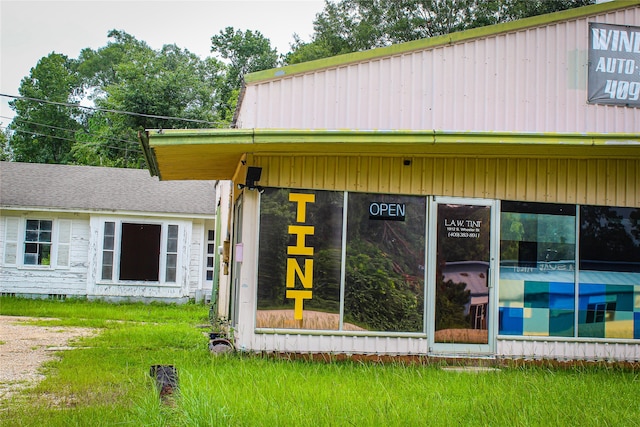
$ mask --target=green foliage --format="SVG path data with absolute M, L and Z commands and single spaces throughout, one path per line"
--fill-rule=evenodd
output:
M 218 110 L 221 119 L 229 121 L 232 117 L 238 98 L 239 91 L 243 82 L 243 76 L 248 73 L 276 67 L 279 62 L 277 50 L 272 48 L 269 40 L 258 31 L 247 30 L 243 32 L 232 27 L 227 27 L 211 38 L 212 47 L 211 51 L 217 53 L 220 57 L 229 61 L 224 80 L 220 86 L 220 92 L 221 103 Z
M 496 0 L 490 1 L 480 0 L 326 0 L 324 10 L 316 16 L 312 41 L 308 43 L 295 39 L 291 52 L 285 56 L 286 63 L 290 64 L 410 41 L 493 24 L 515 20 L 537 15 L 593 4 L 596 0 Z
M 422 303 L 423 296 L 413 290 L 409 282 L 405 281 L 399 273 L 394 272 L 393 260 L 380 250 L 377 245 L 363 240 L 350 242 L 347 253 L 354 253 L 347 257 L 345 296 L 345 321 L 356 324 L 369 330 L 382 331 L 397 331 L 406 332 L 423 330 Z
M 47 163 L 68 163 L 73 160 L 70 154 L 70 149 L 75 138 L 75 134 L 80 128 L 79 122 L 82 118 L 75 109 L 61 105 L 48 103 L 38 103 L 25 99 L 17 99 L 10 102 L 10 106 L 15 110 L 16 116 L 8 128 L 13 132 L 8 145 L 16 161 Z M 76 62 L 60 54 L 52 53 L 41 59 L 35 67 L 31 69 L 30 74 L 22 80 L 19 91 L 21 96 L 59 103 L 78 103 L 79 99 L 78 95 L 79 75 L 75 72 Z
M 0 129 L 0 161 L 8 161 L 12 160 L 12 156 L 9 144 L 10 135 L 8 129 Z
M 227 100 L 222 100 L 221 95 L 225 90 L 226 66 L 213 58 L 200 59 L 197 55 L 173 45 L 165 45 L 159 50 L 152 49 L 147 44 L 124 32 L 114 30 L 109 32 L 110 41 L 107 45 L 96 50 L 85 48 L 76 61 L 54 53 L 42 59 L 20 86 L 19 93 L 24 97 L 11 102 L 16 115 L 10 127 L 12 131 L 8 146 L 16 161 L 63 163 L 140 168 L 145 166 L 137 134 L 145 129 L 197 128 L 228 124 L 226 117 Z M 88 110 L 36 101 L 43 100 L 77 105 L 80 101 L 91 102 L 97 109 Z

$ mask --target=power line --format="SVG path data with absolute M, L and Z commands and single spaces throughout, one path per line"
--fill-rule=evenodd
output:
M 57 130 L 60 130 L 68 132 L 77 133 L 82 131 L 89 136 L 89 132 L 85 129 L 79 129 L 75 130 L 71 129 L 58 127 L 41 123 L 36 122 L 23 119 L 19 117 L 14 117 L 13 120 L 17 120 L 24 123 L 28 123 Z M 105 136 L 101 136 L 97 138 L 112 140 L 112 141 L 128 143 L 129 144 L 138 144 L 138 142 L 111 137 Z M 11 119 L 10 117 L 4 116 L 0 116 L 0 118 L 4 118 Z M 28 131 L 20 131 L 26 133 Z
M 11 129 L 11 131 L 32 135 L 63 140 L 73 142 L 79 142 L 77 140 L 51 135 L 43 134 L 35 132 L 21 130 L 15 129 Z M 131 152 L 142 153 L 142 150 L 139 150 L 131 148 L 112 146 L 103 145 L 98 142 L 92 142 L 91 145 L 98 145 L 102 147 L 111 149 Z M 9 129 L 5 126 L 0 126 L 0 129 L 4 128 L 5 129 Z
M 25 100 L 74 108 L 81 108 L 94 111 L 105 112 L 150 118 L 166 120 L 175 120 L 188 122 L 208 124 L 215 125 L 222 124 L 222 122 L 215 122 L 197 119 L 191 119 L 169 116 L 155 115 L 108 109 L 99 108 L 95 107 L 91 107 L 68 103 L 51 101 L 35 98 L 21 96 L 11 95 L 0 93 L 0 96 L 9 98 Z

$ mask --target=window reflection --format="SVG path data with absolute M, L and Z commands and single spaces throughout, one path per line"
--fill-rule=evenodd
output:
M 426 211 L 426 197 L 350 193 L 348 199 L 346 266 L 344 316 L 345 327 L 376 331 L 421 332 L 424 328 L 424 275 Z
M 340 279 L 342 227 L 343 193 L 324 191 L 304 191 L 269 188 L 261 196 L 258 278 L 258 306 L 256 326 L 267 328 L 290 328 L 336 330 L 339 326 Z
M 574 336 L 575 312 L 575 214 L 576 210 L 575 206 L 567 205 L 515 202 L 502 202 L 500 243 L 501 253 L 499 296 L 499 333 L 506 335 L 551 336 Z
M 596 206 L 582 206 L 580 210 L 580 275 L 578 325 L 578 336 L 583 337 L 614 338 L 640 338 L 640 305 L 635 301 L 640 299 L 640 209 Z

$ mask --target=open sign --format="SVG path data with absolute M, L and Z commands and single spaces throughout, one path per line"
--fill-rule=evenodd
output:
M 369 209 L 369 219 L 374 220 L 383 220 L 404 221 L 405 217 L 406 207 L 404 203 L 370 202 Z

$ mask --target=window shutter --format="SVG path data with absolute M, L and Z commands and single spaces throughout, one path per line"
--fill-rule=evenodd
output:
M 16 217 L 7 217 L 5 224 L 6 225 L 5 232 L 4 264 L 9 265 L 16 265 L 17 255 L 18 242 L 19 226 L 20 220 Z
M 70 248 L 71 236 L 72 220 L 58 220 L 58 235 L 57 258 L 57 267 L 70 267 Z

